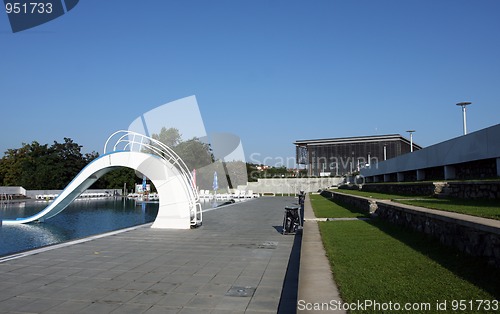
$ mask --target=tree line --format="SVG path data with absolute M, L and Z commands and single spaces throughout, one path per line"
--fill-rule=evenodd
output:
M 96 152 L 82 154 L 82 146 L 76 143 L 71 138 L 64 138 L 64 142 L 60 143 L 56 141 L 51 145 L 45 144 L 41 144 L 36 141 L 28 144 L 24 142 L 20 148 L 8 149 L 0 160 L 0 185 L 7 186 L 21 186 L 29 190 L 62 189 L 71 182 L 76 175 L 88 164 L 100 155 Z M 122 168 L 112 171 L 104 176 L 91 187 L 94 188 L 122 188 L 125 182 L 129 186 L 133 186 L 137 180 L 135 173 L 132 169 Z
M 71 138 L 64 138 L 64 142 L 60 143 L 55 140 L 51 146 L 34 141 L 28 144 L 24 142 L 20 148 L 8 149 L 0 160 L 0 186 L 21 186 L 29 190 L 60 190 L 65 188 L 85 166 L 100 156 L 96 151 L 89 153 L 82 154 L 82 146 L 76 143 Z M 241 169 L 243 161 L 222 162 L 223 170 L 216 163 L 210 145 L 201 141 L 197 138 L 183 141 L 181 135 L 176 128 L 162 128 L 158 134 L 153 134 L 152 138 L 159 141 L 173 149 L 182 159 L 190 170 L 197 169 L 197 185 L 202 189 L 208 189 L 212 187 L 214 170 L 229 174 L 234 182 L 230 182 L 228 174 L 227 179 L 230 189 L 246 182 L 255 181 L 259 178 L 274 177 L 280 177 L 285 175 L 288 170 L 284 167 L 271 167 L 263 171 L 256 170 L 258 165 L 247 163 L 242 167 L 247 170 L 245 175 L 235 169 Z M 142 178 L 133 169 L 125 168 L 119 168 L 106 174 L 97 181 L 91 188 L 96 189 L 122 189 L 125 183 L 129 189 L 142 182 Z

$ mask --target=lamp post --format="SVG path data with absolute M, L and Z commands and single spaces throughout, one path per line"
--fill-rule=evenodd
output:
M 407 130 L 406 132 L 410 133 L 410 152 L 413 152 L 413 136 L 412 134 L 416 131 L 414 130 Z
M 466 117 L 466 106 L 471 104 L 471 102 L 460 102 L 455 105 L 460 106 L 462 107 L 463 119 L 463 130 L 465 136 L 467 134 Z

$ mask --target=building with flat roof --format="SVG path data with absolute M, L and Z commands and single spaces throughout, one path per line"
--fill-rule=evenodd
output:
M 366 182 L 397 182 L 431 180 L 474 180 L 500 177 L 500 123 L 480 130 L 445 141 L 425 148 L 416 152 L 378 163 L 373 163 L 360 171 Z
M 398 134 L 366 136 L 307 140 L 298 140 L 294 142 L 296 149 L 296 160 L 299 165 L 306 165 L 308 176 L 340 176 L 350 174 L 358 171 L 368 165 L 399 156 L 411 152 L 411 144 L 409 140 Z M 417 144 L 413 143 L 413 151 L 423 148 Z

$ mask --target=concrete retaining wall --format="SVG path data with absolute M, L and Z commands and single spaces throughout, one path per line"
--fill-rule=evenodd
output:
M 336 193 L 329 191 L 322 191 L 320 194 L 324 197 L 328 198 L 332 198 L 339 201 L 341 203 L 351 205 L 367 213 L 373 214 L 377 208 L 376 200 L 368 198 L 351 195 L 344 194 L 340 193 Z
M 343 178 L 339 177 L 320 177 L 316 178 L 280 178 L 258 179 L 258 182 L 248 182 L 248 185 L 241 189 L 251 190 L 255 193 L 274 193 L 278 194 L 283 193 L 296 193 L 300 191 L 311 192 L 316 192 L 328 188 L 332 186 L 336 186 L 343 182 Z
M 500 181 L 478 181 L 472 182 L 468 182 L 447 182 L 444 191 L 445 195 L 459 198 L 472 199 L 500 199 Z

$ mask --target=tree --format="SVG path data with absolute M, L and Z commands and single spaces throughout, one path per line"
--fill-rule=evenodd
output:
M 152 138 L 164 144 L 173 150 L 184 162 L 189 170 L 197 169 L 204 167 L 212 163 L 214 159 L 209 145 L 200 141 L 199 138 L 195 137 L 187 141 L 183 141 L 179 130 L 175 128 L 169 128 L 163 127 L 158 134 L 152 134 Z
M 162 127 L 159 134 L 152 134 L 151 138 L 152 138 L 166 145 L 171 148 L 173 148 L 179 144 L 182 140 L 181 134 L 180 134 L 178 129 L 174 128 L 171 128 L 167 129 L 166 127 Z
M 55 140 L 53 145 L 49 147 L 47 144 L 42 145 L 35 140 L 30 144 L 23 143 L 21 148 L 7 150 L 0 161 L 0 184 L 10 186 L 22 186 L 27 189 L 63 189 L 74 178 L 80 170 L 99 155 L 94 152 L 83 156 L 81 152 L 81 146 L 75 143 L 69 138 L 64 138 L 64 143 L 59 143 Z
M 198 138 L 193 138 L 193 139 L 180 143 L 172 149 L 179 155 L 179 156 L 190 170 L 197 169 L 201 168 L 213 163 L 214 159 L 210 149 L 209 145 L 201 142 Z
M 64 143 L 59 143 L 55 140 L 54 143 L 51 147 L 58 163 L 54 170 L 56 171 L 57 179 L 60 183 L 56 189 L 62 189 L 88 164 L 81 152 L 81 146 L 73 142 L 73 140 L 69 138 L 64 138 Z
M 115 169 L 107 173 L 91 186 L 91 188 L 96 189 L 123 189 L 125 183 L 128 189 L 133 189 L 137 183 L 141 182 L 143 178 L 138 178 L 134 170 L 129 168 L 123 168 L 125 167 Z

